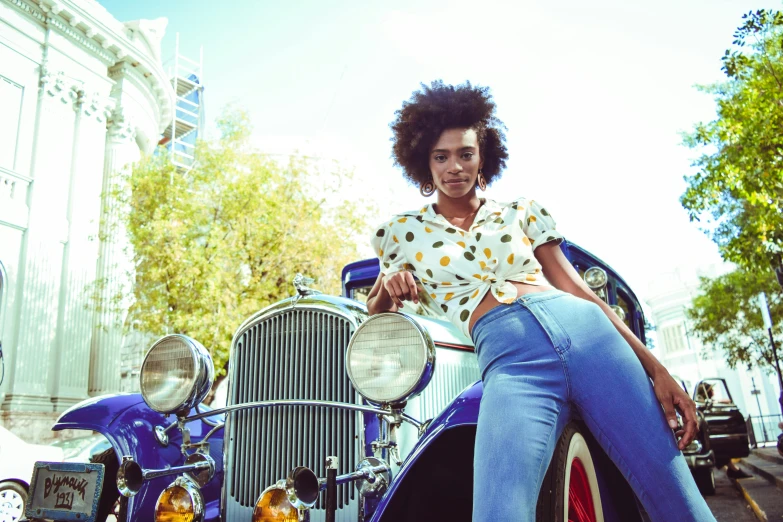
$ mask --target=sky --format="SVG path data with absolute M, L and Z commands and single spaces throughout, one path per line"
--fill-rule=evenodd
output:
M 337 160 L 356 171 L 355 185 L 344 192 L 345 199 L 364 196 L 379 221 L 394 213 L 421 207 L 418 187 L 408 186 L 390 158 L 390 122 L 401 105 L 420 84 L 435 80 L 488 86 L 496 102 L 498 117 L 506 124 L 510 159 L 504 175 L 484 195 L 503 202 L 522 196 L 544 203 L 566 238 L 590 250 L 620 273 L 642 299 L 655 295 L 663 274 L 721 263 L 716 246 L 690 220 L 678 201 L 698 152 L 681 146 L 681 133 L 715 117 L 714 100 L 694 87 L 723 80 L 720 60 L 745 12 L 761 8 L 780 9 L 781 3 L 759 0 L 635 0 L 493 1 L 295 1 L 238 0 L 224 3 L 207 0 L 98 0 L 118 20 L 168 18 L 162 56 L 173 56 L 175 36 L 179 32 L 181 54 L 196 59 L 203 45 L 206 118 L 213 121 L 229 104 L 247 109 L 254 127 L 253 140 L 260 150 L 271 153 L 299 152 Z M 367 257 L 372 255 L 369 244 L 360 246 Z

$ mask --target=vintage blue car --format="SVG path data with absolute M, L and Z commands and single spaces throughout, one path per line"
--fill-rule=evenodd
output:
M 376 521 L 470 521 L 472 508 L 473 446 L 482 388 L 472 342 L 426 305 L 369 317 L 363 303 L 379 272 L 377 259 L 352 263 L 342 270 L 343 296 L 329 296 L 310 289 L 302 277 L 295 281 L 296 294 L 253 315 L 238 328 L 231 343 L 227 407 L 213 410 L 200 404 L 212 386 L 213 368 L 208 351 L 195 340 L 179 335 L 167 335 L 153 344 L 142 363 L 141 393 L 97 397 L 65 411 L 52 429 L 94 430 L 104 434 L 113 446 L 96 460 L 102 466 L 61 470 L 41 464 L 40 474 L 60 472 L 60 477 L 40 479 L 82 485 L 83 511 L 76 516 L 76 507 L 56 509 L 34 483 L 27 517 L 69 520 L 104 520 L 112 509 L 121 521 Z M 566 428 L 558 444 L 538 501 L 540 521 L 642 521 L 637 501 L 628 484 L 578 420 Z M 580 247 L 564 242 L 561 247 L 577 270 L 644 342 L 645 323 L 639 302 L 625 282 L 604 263 Z M 98 468 L 104 472 L 103 480 L 96 480 Z

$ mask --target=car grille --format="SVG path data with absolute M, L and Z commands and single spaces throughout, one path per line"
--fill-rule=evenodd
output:
M 301 399 L 357 403 L 357 396 L 345 370 L 345 354 L 353 328 L 350 322 L 341 316 L 318 310 L 294 308 L 263 319 L 245 331 L 236 341 L 232 355 L 232 382 L 228 405 L 265 400 Z M 287 475 L 295 466 L 307 466 L 320 477 L 325 476 L 325 458 L 335 454 L 339 459 L 338 475 L 355 471 L 358 443 L 357 412 L 317 407 L 279 407 L 266 409 L 245 410 L 234 414 L 229 424 L 225 479 L 227 519 L 247 518 L 262 491 Z M 352 511 L 355 515 L 358 504 L 354 487 L 350 485 L 338 486 L 338 508 Z M 323 495 L 311 513 L 312 520 L 322 519 Z

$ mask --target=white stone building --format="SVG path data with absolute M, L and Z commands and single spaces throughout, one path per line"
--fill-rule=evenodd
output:
M 102 241 L 101 228 L 116 220 L 116 209 L 102 199 L 116 173 L 154 149 L 172 117 L 176 96 L 160 60 L 160 44 L 167 20 L 120 23 L 94 0 L 0 0 L 0 331 L 5 373 L 0 389 L 0 423 L 31 441 L 51 438 L 50 426 L 60 411 L 88 397 L 120 390 L 122 330 L 112 326 L 117 318 L 90 306 L 89 293 L 97 279 L 111 282 L 102 289 L 106 297 L 118 291 L 116 275 L 127 267 L 121 233 L 117 241 Z
M 724 378 L 735 402 L 745 416 L 773 415 L 780 414 L 780 407 L 778 403 L 779 390 L 776 376 L 767 374 L 755 368 L 751 371 L 741 368 L 733 370 L 728 367 L 721 353 L 715 351 L 707 360 L 703 356 L 703 346 L 699 339 L 690 332 L 685 312 L 698 292 L 698 275 L 714 277 L 722 273 L 719 267 L 709 267 L 700 271 L 683 269 L 660 275 L 651 286 L 648 295 L 653 296 L 645 300 L 651 309 L 658 343 L 655 353 L 667 369 L 684 380 L 692 396 L 694 387 L 701 379 L 713 377 Z M 751 393 L 754 384 L 759 393 L 755 395 Z

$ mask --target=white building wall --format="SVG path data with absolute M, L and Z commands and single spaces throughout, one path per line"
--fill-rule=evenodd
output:
M 745 416 L 781 414 L 778 402 L 779 391 L 776 376 L 767 374 L 755 368 L 751 370 L 743 368 L 731 369 L 726 365 L 724 355 L 717 351 L 705 351 L 702 343 L 690 330 L 685 313 L 698 291 L 698 275 L 714 277 L 726 271 L 725 267 L 710 266 L 698 271 L 680 270 L 659 276 L 651 286 L 647 303 L 651 308 L 658 344 L 654 353 L 669 371 L 683 379 L 692 395 L 695 386 L 700 380 L 711 377 L 724 378 L 735 402 Z M 760 392 L 757 396 L 751 393 L 754 383 Z
M 160 62 L 160 44 L 166 20 L 119 23 L 94 0 L 0 0 L 0 221 L 0 275 L 0 335 L 5 361 L 5 375 L 0 388 L 0 422 L 30 438 L 45 438 L 56 413 L 92 395 L 120 391 L 120 358 L 123 314 L 96 312 L 89 299 L 96 278 L 106 279 L 105 296 L 117 292 L 130 265 L 123 251 L 126 242 L 121 228 L 100 229 L 103 216 L 116 222 L 118 209 L 103 198 L 118 172 L 125 171 L 145 153 L 151 153 L 170 118 L 175 95 Z M 113 242 L 100 240 L 105 231 L 118 232 Z

